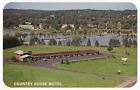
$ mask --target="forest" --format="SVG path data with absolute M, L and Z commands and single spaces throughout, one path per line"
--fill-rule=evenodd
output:
M 79 26 L 83 28 L 88 28 L 89 26 L 89 25 L 93 27 L 92 28 L 105 29 L 107 24 L 108 29 L 112 29 L 115 28 L 115 29 L 119 27 L 119 23 L 121 23 L 121 28 L 124 29 L 133 29 L 136 33 L 137 25 L 137 10 L 100 10 L 93 10 L 89 9 L 77 10 L 58 10 L 54 11 L 42 10 L 27 10 L 9 9 L 4 9 L 3 12 L 4 26 L 5 28 L 9 28 L 15 26 L 19 26 L 17 25 L 22 24 L 26 21 L 28 21 L 32 22 L 32 25 L 37 26 L 40 24 L 38 23 L 43 23 L 54 29 L 58 30 L 61 28 L 62 24 L 74 24 L 76 30 Z

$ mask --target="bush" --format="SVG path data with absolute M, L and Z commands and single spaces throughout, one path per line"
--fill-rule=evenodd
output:
M 61 40 L 60 42 L 59 40 L 58 45 L 61 46 L 62 44 Z
M 66 64 L 69 64 L 68 58 L 66 61 Z
M 111 47 L 110 45 L 107 49 L 108 51 L 112 51 L 113 49 L 112 45 Z
M 95 45 L 97 48 L 99 45 L 99 44 L 98 40 L 96 40 Z
M 67 46 L 71 46 L 71 42 L 69 40 L 66 44 Z
M 50 39 L 48 43 L 48 45 L 57 45 L 57 41 L 54 39 Z
M 119 47 L 120 45 L 120 43 L 118 39 L 110 39 L 109 44 L 111 46 L 115 47 Z
M 61 61 L 61 64 L 64 64 L 63 58 Z
M 91 43 L 90 39 L 88 39 L 87 46 L 91 46 Z

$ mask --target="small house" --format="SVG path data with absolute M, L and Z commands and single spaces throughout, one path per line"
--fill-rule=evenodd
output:
M 28 46 L 30 45 L 30 42 L 23 42 L 23 45 Z
M 15 52 L 14 51 L 15 57 L 18 61 L 21 55 L 22 56 L 24 52 L 21 50 L 19 50 Z
M 63 24 L 61 28 L 63 29 L 67 28 L 68 25 L 67 24 Z
M 32 58 L 31 57 L 32 52 L 31 51 L 27 51 L 17 50 L 18 51 L 14 52 L 16 60 L 20 61 L 24 61 Z

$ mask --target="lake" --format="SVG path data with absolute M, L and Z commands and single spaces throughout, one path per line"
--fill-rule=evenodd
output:
M 119 36 L 114 34 L 106 34 L 108 35 L 100 36 L 94 35 L 86 36 L 86 38 L 82 36 L 81 37 L 81 45 L 87 45 L 88 39 L 91 41 L 91 45 L 95 45 L 96 40 L 98 40 L 99 44 L 99 45 L 106 46 L 107 46 L 111 38 L 112 39 L 118 39 L 122 45 L 122 41 L 124 37 L 123 36 Z M 49 40 L 53 38 L 58 42 L 61 41 L 62 43 L 62 45 L 66 45 L 67 42 L 72 41 L 72 38 L 74 37 L 70 36 L 65 36 L 62 34 L 56 34 L 52 36 L 53 35 L 45 35 L 47 34 L 39 35 L 38 34 L 36 35 L 39 40 L 42 40 L 42 38 L 47 46 Z M 4 29 L 3 34 L 4 35 L 10 34 L 8 35 L 13 36 L 14 36 L 16 31 L 9 29 Z M 26 34 L 26 37 L 21 37 L 23 40 L 28 41 L 30 40 L 30 32 L 26 31 L 20 31 L 21 34 Z M 132 41 L 135 40 L 137 41 L 137 37 L 129 37 L 128 40 L 131 39 Z

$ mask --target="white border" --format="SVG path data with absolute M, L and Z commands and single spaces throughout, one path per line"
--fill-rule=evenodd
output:
M 0 52 L 1 50 L 0 57 L 0 90 L 26 90 L 24 89 L 31 90 L 36 90 L 45 89 L 54 90 L 58 89 L 56 90 L 62 90 L 60 89 L 65 90 L 77 89 L 80 90 L 88 90 L 86 89 L 91 90 L 91 89 L 100 90 L 102 89 L 107 90 L 113 90 L 111 89 L 116 90 L 136 90 L 140 89 L 140 72 L 138 72 L 138 71 L 140 67 L 139 65 L 140 61 L 138 60 L 140 57 L 140 53 L 138 53 L 137 62 L 138 62 L 137 67 L 138 65 L 137 70 L 138 74 L 136 86 L 135 84 L 133 87 L 129 88 L 10 88 L 6 86 L 3 82 L 3 38 L 2 40 L 3 36 L 3 9 L 6 4 L 10 2 L 125 2 L 129 3 L 128 2 L 132 3 L 137 7 L 138 19 L 137 18 L 138 24 L 138 30 L 137 28 L 138 34 L 137 33 L 138 37 L 138 47 L 137 52 L 139 52 L 140 39 L 139 41 L 140 33 L 139 29 L 140 23 L 139 24 L 140 18 L 139 19 L 140 14 L 140 0 L 97 0 L 99 1 L 95 0 L 29 0 L 31 1 L 27 0 L 22 1 L 24 0 L 1 0 L 0 3 Z

